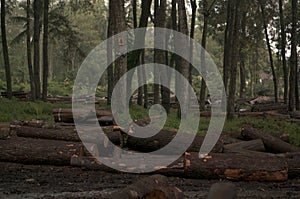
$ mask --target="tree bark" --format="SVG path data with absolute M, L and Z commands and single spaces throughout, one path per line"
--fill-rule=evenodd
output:
M 242 25 L 241 23 L 242 31 L 240 45 L 240 51 L 239 49 L 240 59 L 240 97 L 241 99 L 245 99 L 246 97 L 246 67 L 245 69 L 246 61 L 246 55 L 245 51 L 246 45 L 246 28 L 247 16 L 247 12 L 244 11 L 242 17 Z
M 119 81 L 122 76 L 127 72 L 127 57 L 125 53 L 126 53 L 127 49 L 127 37 L 126 33 L 123 32 L 126 31 L 126 22 L 125 15 L 124 0 L 117 0 L 113 3 L 114 19 L 114 34 L 116 34 L 123 33 L 117 38 L 116 36 L 114 43 L 115 54 L 117 55 L 121 55 L 115 62 L 115 84 Z M 125 103 L 124 96 L 126 96 L 129 91 L 130 88 L 127 89 L 126 82 L 126 77 L 123 82 L 120 82 L 121 87 L 119 91 L 116 96 L 119 104 L 117 112 L 120 114 L 124 113 L 125 107 Z
M 6 31 L 6 10 L 5 5 L 6 7 L 5 0 L 1 0 L 1 26 L 2 44 L 3 57 L 4 61 L 5 68 L 6 84 L 7 96 L 10 100 L 12 97 L 12 87 L 11 72 L 9 58 L 7 42 Z
M 281 54 L 282 64 L 284 76 L 284 103 L 287 104 L 288 104 L 288 81 L 289 83 L 288 76 L 288 72 L 286 60 L 286 36 L 284 16 L 283 9 L 283 1 L 281 0 L 279 0 L 280 18 L 281 37 Z
M 47 100 L 48 90 L 48 84 L 49 68 L 48 49 L 48 27 L 49 19 L 48 21 L 49 5 L 49 0 L 44 0 L 44 24 L 43 43 L 43 85 L 42 98 L 45 102 Z
M 239 153 L 243 151 L 248 151 L 248 153 L 252 153 L 250 151 L 266 152 L 265 151 L 264 143 L 259 139 L 256 140 L 248 141 L 243 141 L 236 143 L 225 145 L 224 148 L 223 152 L 228 153 L 234 153 L 238 152 Z
M 36 99 L 35 88 L 34 77 L 33 72 L 31 47 L 31 38 L 30 29 L 31 23 L 30 14 L 31 4 L 30 0 L 27 0 L 26 15 L 26 35 L 27 55 L 27 59 L 28 69 L 30 84 L 31 95 L 31 99 L 34 100 Z
M 114 64 L 112 63 L 113 59 L 113 53 L 112 55 L 113 47 L 113 41 L 111 40 L 110 39 L 107 43 L 107 63 L 111 63 L 108 68 L 107 71 L 108 84 L 107 97 L 107 104 L 110 105 L 111 103 L 111 98 L 114 86 Z M 113 36 L 114 25 L 113 20 L 113 13 L 114 13 L 112 4 L 112 0 L 110 0 L 109 3 L 109 12 L 108 23 L 107 34 L 107 38 L 109 38 Z
M 39 99 L 40 97 L 41 92 L 40 85 L 40 27 L 41 23 L 40 22 L 41 18 L 42 2 L 41 0 L 34 0 L 34 34 L 33 38 L 34 44 L 34 74 L 35 90 L 36 98 Z
M 297 80 L 296 76 L 297 70 L 296 72 L 297 66 L 297 21 L 298 23 L 297 16 L 297 0 L 292 0 L 292 24 L 291 41 L 292 45 L 291 46 L 291 51 L 290 68 L 289 95 L 289 111 L 295 112 L 296 110 L 296 83 L 297 85 L 296 78 Z
M 286 181 L 288 178 L 288 171 L 287 164 L 286 160 L 278 158 L 265 158 L 265 156 L 259 157 L 256 155 L 251 157 L 238 154 L 233 154 L 229 153 L 223 154 L 211 154 L 201 159 L 199 157 L 199 153 L 186 153 L 185 168 L 185 176 L 190 177 L 203 179 L 221 179 L 233 180 L 242 181 L 240 180 L 249 181 L 272 181 L 277 182 Z
M 235 111 L 236 88 L 237 71 L 238 55 L 239 38 L 240 22 L 240 1 L 236 0 L 234 0 L 234 5 L 232 13 L 233 13 L 234 20 L 232 30 L 230 27 L 230 35 L 232 35 L 231 39 L 229 42 L 231 43 L 230 50 L 231 50 L 230 55 L 230 79 L 228 101 L 228 105 L 227 110 L 228 108 L 227 118 L 229 119 L 233 119 Z
M 189 103 L 188 102 L 190 98 L 189 96 L 188 87 L 184 82 L 180 81 L 180 88 L 178 91 L 178 97 L 182 99 L 183 104 L 180 104 L 181 108 L 178 109 L 177 116 L 180 118 L 185 118 L 188 110 Z M 183 0 L 178 0 L 178 7 L 179 27 L 179 32 L 180 32 L 185 35 L 188 35 L 187 15 L 186 12 L 185 1 Z M 179 58 L 180 70 L 181 73 L 184 78 L 188 81 L 190 72 L 189 73 L 190 66 L 188 61 L 182 58 Z M 186 40 L 186 37 L 181 37 L 177 42 L 183 54 L 189 52 L 189 48 L 188 44 L 190 42 Z

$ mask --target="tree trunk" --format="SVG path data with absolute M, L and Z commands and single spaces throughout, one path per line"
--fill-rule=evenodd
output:
M 148 107 L 148 86 L 146 83 L 143 87 L 144 97 L 144 108 L 147 109 Z M 141 53 L 141 64 L 145 64 L 145 50 L 143 49 Z M 144 80 L 146 80 L 147 76 L 146 78 L 146 73 L 144 69 L 142 69 L 142 75 Z
M 6 84 L 7 96 L 10 100 L 12 97 L 12 84 L 10 67 L 8 50 L 6 34 L 6 15 L 5 0 L 1 0 L 1 26 L 2 44 L 3 57 L 4 61 L 5 68 Z
M 113 47 L 113 41 L 111 40 L 109 40 L 107 44 L 107 63 L 110 63 L 112 64 L 110 64 L 107 70 L 108 85 L 107 96 L 107 104 L 110 105 L 111 103 L 111 98 L 113 90 L 114 84 L 114 66 L 112 62 L 113 60 L 113 53 L 112 55 Z M 114 30 L 113 24 L 114 26 L 113 19 L 113 13 L 114 13 L 112 4 L 112 0 L 110 0 L 109 3 L 109 12 L 108 23 L 107 34 L 107 38 L 109 38 L 113 36 L 113 28 Z
M 127 49 L 127 35 L 121 32 L 127 31 L 126 30 L 126 22 L 125 15 L 124 0 L 117 0 L 113 3 L 114 19 L 114 34 L 116 34 L 122 33 L 117 39 L 116 37 L 114 43 L 115 54 L 118 55 L 125 53 L 126 53 Z M 115 61 L 115 84 L 119 81 L 122 76 L 127 72 L 127 58 L 126 54 L 121 56 Z M 120 114 L 124 113 L 125 109 L 125 103 L 124 96 L 126 96 L 128 92 L 126 84 L 126 79 L 122 82 L 120 82 L 121 87 L 119 92 L 117 94 L 117 98 L 119 106 L 118 107 L 118 114 Z
M 288 104 L 288 81 L 289 83 L 288 76 L 288 71 L 286 61 L 286 36 L 285 25 L 283 9 L 283 1 L 281 0 L 279 0 L 280 18 L 281 37 L 281 56 L 283 69 L 284 77 L 284 103 L 287 104 Z
M 206 49 L 207 34 L 208 22 L 209 12 L 207 2 L 207 0 L 204 0 L 203 3 L 203 23 L 202 42 L 201 44 L 203 49 L 205 49 L 202 51 L 201 52 L 201 67 L 203 72 L 205 73 L 206 69 L 206 61 L 205 52 L 204 50 Z M 206 85 L 205 78 L 206 78 L 205 74 L 201 74 L 203 75 L 202 78 L 200 92 L 200 99 L 199 97 L 200 105 L 200 110 L 204 110 L 205 108 L 206 89 Z
M 217 154 L 211 154 L 203 158 L 199 159 L 199 153 L 186 153 L 185 168 L 185 176 L 190 177 L 204 179 L 220 179 L 235 180 L 239 181 L 243 180 L 248 181 L 272 181 L 277 182 L 286 181 L 288 178 L 288 171 L 287 164 L 286 160 L 278 158 L 266 158 L 265 156 L 259 157 L 256 155 L 251 157 L 238 154 L 225 153 Z
M 189 104 L 188 102 L 190 98 L 189 96 L 188 89 L 188 84 L 187 86 L 185 82 L 180 82 L 180 87 L 179 92 L 178 94 L 181 99 L 182 97 L 182 104 L 180 104 L 181 108 L 178 109 L 178 113 L 177 114 L 179 118 L 186 117 L 186 116 L 188 109 Z M 183 0 L 178 0 L 178 6 L 179 26 L 179 32 L 180 32 L 185 35 L 188 35 L 187 15 L 186 12 L 185 1 Z M 190 66 L 189 62 L 183 58 L 179 58 L 179 61 L 181 69 L 181 73 L 184 78 L 188 81 L 190 72 L 189 73 Z M 188 44 L 189 41 L 185 40 L 187 39 L 183 37 L 178 39 L 180 40 L 178 41 L 177 41 L 183 54 L 188 53 L 189 49 Z
M 49 0 L 44 0 L 44 24 L 43 43 L 43 87 L 42 98 L 43 100 L 47 100 L 48 92 L 48 83 L 49 69 L 48 50 L 48 22 L 49 4 Z
M 291 50 L 290 69 L 290 80 L 289 85 L 290 83 L 289 100 L 289 110 L 293 112 L 295 112 L 296 108 L 296 84 L 297 84 L 296 80 L 296 76 L 297 70 L 296 72 L 297 66 L 297 21 L 298 23 L 297 16 L 297 0 L 292 0 L 292 24 L 291 41 L 292 45 L 291 46 Z
M 271 47 L 268 31 L 267 23 L 266 21 L 264 9 L 264 4 L 263 6 L 261 2 L 261 6 L 260 4 L 262 14 L 264 30 L 267 44 L 269 55 L 270 63 L 273 77 L 274 91 L 275 103 L 279 102 L 278 101 L 278 91 L 277 80 L 277 76 L 275 70 L 273 58 L 273 53 Z
M 246 28 L 247 12 L 244 12 L 243 14 L 242 21 L 242 25 L 241 23 L 242 29 L 242 36 L 240 43 L 241 41 L 240 48 L 240 53 L 239 51 L 240 57 L 240 97 L 241 99 L 245 99 L 246 97 L 246 67 L 245 69 L 246 55 L 245 51 L 246 45 Z
M 34 0 L 34 34 L 33 38 L 34 44 L 34 74 L 35 90 L 36 98 L 39 99 L 40 97 L 41 92 L 40 85 L 40 22 L 41 18 L 42 2 L 41 0 Z
M 238 53 L 239 40 L 240 20 L 240 1 L 236 0 L 234 0 L 234 4 L 233 11 L 232 11 L 234 19 L 234 23 L 233 28 L 229 31 L 231 32 L 232 30 L 232 36 L 230 42 L 232 45 L 228 48 L 231 48 L 230 59 L 230 81 L 229 90 L 228 101 L 228 105 L 227 110 L 228 108 L 228 113 L 227 115 L 228 119 L 233 119 L 235 111 L 235 105 L 236 83 L 237 73 Z

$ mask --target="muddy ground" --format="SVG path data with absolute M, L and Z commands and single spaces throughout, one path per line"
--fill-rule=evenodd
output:
M 26 165 L 0 162 L 0 198 L 110 198 L 111 193 L 125 187 L 127 185 L 133 183 L 139 179 L 145 177 L 145 175 L 119 174 L 108 173 L 97 171 L 84 170 L 80 168 L 70 167 L 61 167 L 42 165 Z M 294 179 L 287 182 L 279 183 L 251 182 L 232 182 L 238 187 L 238 198 L 300 198 L 300 179 Z M 205 198 L 211 185 L 217 182 L 216 180 L 204 180 L 186 179 L 175 177 L 169 177 L 169 183 L 179 188 L 183 191 L 186 198 Z

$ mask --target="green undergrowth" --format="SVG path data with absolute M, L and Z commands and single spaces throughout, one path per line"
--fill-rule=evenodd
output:
M 54 121 L 53 117 L 52 112 L 54 108 L 69 108 L 72 106 L 70 105 L 69 105 L 58 103 L 53 104 L 51 103 L 40 101 L 33 102 L 29 101 L 21 101 L 17 99 L 7 100 L 9 99 L 4 98 L 0 98 L 0 122 L 7 122 L 25 120 L 31 120 L 40 119 L 50 123 L 53 123 Z

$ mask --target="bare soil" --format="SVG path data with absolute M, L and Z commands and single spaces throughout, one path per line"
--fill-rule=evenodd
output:
M 80 168 L 70 167 L 61 167 L 45 165 L 28 165 L 0 162 L 0 198 L 110 198 L 110 194 L 123 188 L 146 176 L 147 175 L 121 174 L 108 173 L 97 171 L 85 170 Z M 283 183 L 248 182 L 232 182 L 238 187 L 238 198 L 300 198 L 300 179 L 294 179 Z M 204 180 L 186 179 L 175 177 L 169 177 L 169 181 L 170 185 L 176 186 L 183 191 L 186 198 L 205 198 L 211 185 L 220 181 L 212 180 Z

